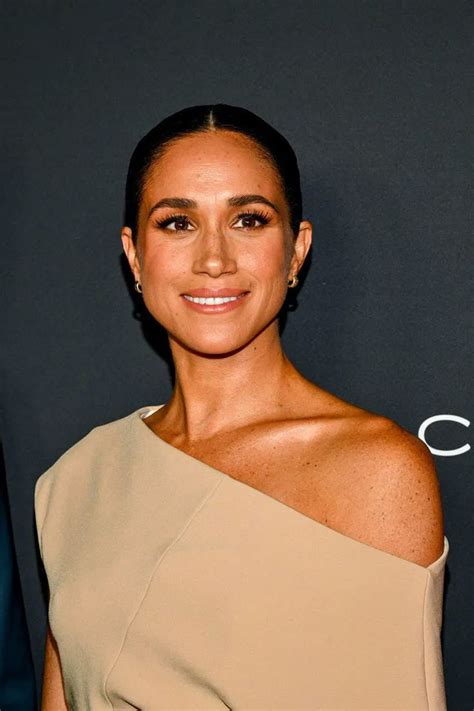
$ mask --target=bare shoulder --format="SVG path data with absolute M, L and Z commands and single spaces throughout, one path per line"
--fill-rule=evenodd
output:
M 357 408 L 348 419 L 345 436 L 343 436 L 346 461 L 350 461 L 349 475 L 344 479 L 352 506 L 351 521 L 360 538 L 370 545 L 426 567 L 440 557 L 444 548 L 444 526 L 442 504 L 439 483 L 433 456 L 425 443 L 392 420 Z

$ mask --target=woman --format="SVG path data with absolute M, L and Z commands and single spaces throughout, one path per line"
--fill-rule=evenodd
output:
M 289 287 L 294 287 L 311 244 L 312 224 L 303 218 L 297 160 L 287 141 L 261 118 L 242 108 L 221 104 L 189 107 L 163 120 L 138 143 L 129 165 L 122 246 L 149 314 L 166 329 L 176 374 L 172 397 L 166 404 L 142 406 L 125 417 L 95 428 L 65 453 L 36 483 L 35 502 L 40 547 L 50 586 L 49 623 L 44 676 L 43 709 L 259 709 L 445 709 L 440 638 L 443 575 L 448 549 L 436 472 L 430 452 L 420 440 L 389 419 L 346 402 L 304 378 L 284 355 L 279 337 L 279 319 Z

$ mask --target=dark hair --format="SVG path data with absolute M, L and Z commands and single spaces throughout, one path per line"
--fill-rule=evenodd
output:
M 187 107 L 165 118 L 147 133 L 138 143 L 134 150 L 129 163 L 126 185 L 124 224 L 131 229 L 134 241 L 137 237 L 138 215 L 143 190 L 148 171 L 153 164 L 164 152 L 167 146 L 181 137 L 191 134 L 219 129 L 239 132 L 254 140 L 264 156 L 276 170 L 279 176 L 288 206 L 290 218 L 290 225 L 294 235 L 297 236 L 302 216 L 302 201 L 299 170 L 295 153 L 289 143 L 278 131 L 257 115 L 244 108 L 220 103 Z

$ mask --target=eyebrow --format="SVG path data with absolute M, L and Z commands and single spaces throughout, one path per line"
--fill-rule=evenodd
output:
M 181 208 L 198 208 L 198 203 L 191 199 L 176 197 L 168 197 L 162 199 L 152 206 L 147 215 L 148 219 L 155 210 L 162 207 Z M 276 205 L 267 198 L 261 195 L 255 194 L 248 194 L 230 197 L 227 201 L 229 206 L 244 206 L 250 203 L 262 203 L 267 205 L 275 210 L 279 215 L 280 211 Z

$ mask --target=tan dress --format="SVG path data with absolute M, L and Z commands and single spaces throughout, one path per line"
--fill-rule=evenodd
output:
M 155 435 L 140 418 L 162 406 L 145 406 L 120 419 L 94 428 L 39 477 L 35 490 L 35 509 L 40 548 L 50 587 L 49 622 L 59 648 L 67 703 L 73 710 L 142 709 L 146 711 L 224 709 L 247 710 L 365 710 L 442 711 L 446 709 L 440 639 L 444 570 L 449 547 L 447 538 L 442 556 L 426 568 L 350 538 L 185 453 Z

